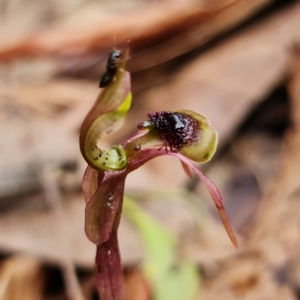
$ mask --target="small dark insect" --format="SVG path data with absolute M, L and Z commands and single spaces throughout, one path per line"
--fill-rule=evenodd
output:
M 166 152 L 168 146 L 171 152 L 177 152 L 181 150 L 183 146 L 187 144 L 191 144 L 197 140 L 199 136 L 199 125 L 198 121 L 194 119 L 187 115 L 179 113 L 174 113 L 167 111 L 162 111 L 146 115 L 148 116 L 148 121 L 152 124 L 153 128 L 159 132 L 159 137 L 164 141 Z
M 112 50 L 109 54 L 107 62 L 106 71 L 101 78 L 99 85 L 100 88 L 105 87 L 110 83 L 111 83 L 116 73 L 117 69 L 117 64 L 119 61 L 121 57 L 122 53 L 120 50 Z

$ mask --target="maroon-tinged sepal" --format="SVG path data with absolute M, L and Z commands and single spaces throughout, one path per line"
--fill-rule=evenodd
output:
M 113 230 L 110 235 L 107 241 L 98 245 L 96 255 L 96 276 L 95 276 L 97 288 L 101 299 L 108 300 L 125 300 L 123 271 L 121 261 L 118 244 L 117 235 L 117 231 Z
M 99 186 L 92 198 L 87 204 L 85 212 L 85 229 L 87 237 L 94 243 L 98 245 L 108 240 L 114 226 L 118 228 L 118 221 L 116 225 L 116 220 L 120 219 L 121 210 L 124 193 L 124 189 L 126 174 L 124 171 L 105 171 L 102 181 L 98 182 Z

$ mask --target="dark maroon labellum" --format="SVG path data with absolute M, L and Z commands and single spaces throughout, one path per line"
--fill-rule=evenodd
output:
M 159 132 L 159 137 L 165 142 L 166 151 L 168 146 L 171 152 L 177 152 L 181 150 L 184 145 L 189 145 L 198 140 L 199 134 L 199 122 L 191 117 L 185 114 L 178 113 L 174 113 L 167 111 L 160 111 L 162 112 L 157 112 L 147 115 L 149 122 L 153 123 L 153 128 Z

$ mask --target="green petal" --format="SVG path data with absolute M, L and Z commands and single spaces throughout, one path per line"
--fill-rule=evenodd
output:
M 128 58 L 128 50 L 126 50 L 119 65 L 115 76 L 112 82 L 106 87 L 102 89 L 94 105 L 83 122 L 80 132 L 80 150 L 87 163 L 96 169 L 101 170 L 115 170 L 124 169 L 127 164 L 126 156 L 121 146 L 116 146 L 108 150 L 102 150 L 98 148 L 97 143 L 104 136 L 121 128 L 131 104 L 131 98 L 130 74 L 125 71 L 125 65 Z
M 200 114 L 187 110 L 180 110 L 176 112 L 187 115 L 195 119 L 199 122 L 199 139 L 191 144 L 184 147 L 178 152 L 190 159 L 196 162 L 204 163 L 210 160 L 214 154 L 216 150 L 218 141 L 218 134 L 212 126 L 209 121 L 206 117 Z
M 151 286 L 154 300 L 193 300 L 197 298 L 199 283 L 199 278 L 196 266 L 184 258 L 176 255 L 176 238 L 149 215 L 142 210 L 134 201 L 127 197 L 124 198 L 124 213 L 133 223 L 139 232 L 143 241 L 145 249 L 145 256 L 142 265 L 143 271 Z

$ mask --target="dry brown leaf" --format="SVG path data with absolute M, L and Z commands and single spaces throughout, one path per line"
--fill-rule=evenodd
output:
M 55 217 L 56 214 L 46 209 L 31 209 L 31 211 L 21 206 L 13 211 L 2 215 L 0 221 L 0 226 L 2 229 L 0 235 L 0 248 L 3 251 L 28 253 L 40 257 L 45 261 L 60 265 L 63 263 L 66 257 L 78 266 L 85 268 L 94 268 L 95 245 L 86 238 L 84 230 L 84 201 L 82 197 L 72 195 L 72 199 L 64 199 L 63 208 L 63 218 L 59 225 Z M 128 223 L 126 220 L 122 220 L 119 233 L 121 237 L 120 246 L 123 260 L 125 265 L 136 263 L 142 259 L 142 248 L 137 234 Z M 40 197 L 39 202 L 44 201 Z M 63 237 L 59 236 L 62 231 Z
M 134 270 L 127 274 L 126 275 L 125 279 L 126 289 L 126 300 L 149 300 L 150 298 L 150 292 L 149 287 L 146 281 L 141 272 L 142 271 L 136 270 Z
M 42 300 L 42 292 L 44 280 L 42 275 L 42 271 L 39 262 L 31 257 L 25 256 L 15 256 L 5 260 L 1 266 L 0 273 L 0 296 L 1 300 Z
M 170 3 L 166 2 L 153 3 L 138 7 L 120 14 L 97 16 L 93 13 L 87 11 L 87 15 L 81 16 L 82 20 L 73 15 L 73 21 L 68 20 L 51 29 L 45 30 L 16 42 L 3 44 L 0 51 L 0 58 L 16 57 L 21 55 L 70 54 L 82 54 L 95 51 L 111 49 L 113 35 L 117 37 L 118 43 L 123 44 L 130 39 L 133 49 L 139 49 L 162 43 L 162 49 L 151 50 L 146 56 L 142 54 L 136 62 L 136 68 L 143 68 L 151 64 L 155 64 L 185 52 L 202 44 L 216 34 L 232 27 L 271 1 L 272 0 L 254 0 L 250 2 L 246 0 L 228 1 L 221 0 L 209 5 L 207 1 L 202 2 L 194 1 L 182 2 L 178 1 Z M 194 32 L 184 35 L 192 37 L 182 44 L 182 36 L 178 37 L 182 46 L 178 47 L 178 41 L 170 41 L 167 54 L 164 45 L 165 41 L 196 26 Z M 157 55 L 153 56 L 156 51 Z
M 300 24 L 300 5 L 297 3 L 266 20 L 234 36 L 184 67 L 181 71 L 170 78 L 170 83 L 153 89 L 138 99 L 146 111 L 186 109 L 197 111 L 207 116 L 219 134 L 219 143 L 223 144 L 234 132 L 239 124 L 243 121 L 245 117 L 269 92 L 273 88 L 287 75 L 289 50 L 291 44 L 300 38 L 299 28 Z
M 300 24 L 300 5 L 298 3 L 232 37 L 187 65 L 180 71 L 169 78 L 170 82 L 146 92 L 141 95 L 135 101 L 139 109 L 136 115 L 136 111 L 132 111 L 132 117 L 128 118 L 125 128 L 133 128 L 135 120 L 134 116 L 141 116 L 153 111 L 166 110 L 189 109 L 203 114 L 207 116 L 219 134 L 219 150 L 232 137 L 238 127 L 249 113 L 253 109 L 268 95 L 270 90 L 279 84 L 288 74 L 288 68 L 289 45 L 300 38 L 299 28 Z M 186 177 L 180 165 L 175 163 L 173 159 L 156 159 L 147 164 L 149 175 L 155 181 L 148 183 L 159 188 L 164 187 L 177 187 L 180 183 L 185 181 Z M 155 178 L 163 179 L 156 184 Z M 144 120 L 139 118 L 139 122 Z
M 200 299 L 213 300 L 217 299 L 236 300 L 272 300 L 276 299 L 293 300 L 297 299 L 289 287 L 285 285 L 282 285 L 274 280 L 274 275 L 267 265 L 262 262 L 262 258 L 256 253 L 245 253 L 241 255 L 237 255 L 232 258 L 228 258 L 221 267 L 221 270 L 213 281 L 205 280 Z
M 300 164 L 300 120 L 299 116 L 300 108 L 300 57 L 295 57 L 292 63 L 292 78 L 289 84 L 289 91 L 291 102 L 291 117 L 293 124 L 287 131 L 284 138 L 282 147 L 280 167 L 276 176 L 268 187 L 258 207 L 258 212 L 249 235 L 249 240 L 244 245 L 242 254 L 234 256 L 224 264 L 222 270 L 204 294 L 206 299 L 217 299 L 221 296 L 231 300 L 238 299 L 256 299 L 260 300 L 287 299 L 297 299 L 296 295 L 299 284 L 298 278 L 299 274 L 300 238 L 299 218 L 300 212 L 299 174 Z
M 268 252 L 268 249 L 272 247 L 272 251 L 278 255 L 268 255 L 268 259 L 275 265 L 281 264 L 290 259 L 296 259 L 300 254 L 300 238 L 299 221 L 300 207 L 299 203 L 300 195 L 299 175 L 300 161 L 300 120 L 299 116 L 300 108 L 300 62 L 300 58 L 298 57 L 293 60 L 293 65 L 292 70 L 294 71 L 292 79 L 289 85 L 289 91 L 291 99 L 291 118 L 294 125 L 288 131 L 283 141 L 281 165 L 277 176 L 262 201 L 254 227 L 253 232 L 252 244 L 258 244 L 264 251 Z
M 213 39 L 216 35 L 221 34 L 237 26 L 238 24 L 247 19 L 272 1 L 268 0 L 257 0 L 253 1 L 239 0 L 238 1 L 228 2 L 228 5 L 219 11 L 213 12 L 209 15 L 202 18 L 198 18 L 196 23 L 183 33 L 175 35 L 165 40 L 159 44 L 132 55 L 132 59 L 128 65 L 129 69 L 133 71 L 144 69 L 161 63 L 167 61 L 191 50 L 198 48 Z
M 69 173 L 69 180 L 72 180 L 73 187 L 81 185 L 81 176 L 85 166 L 81 157 L 78 145 L 78 133 L 81 122 L 95 98 L 97 93 L 97 88 L 93 84 L 74 81 L 53 81 L 46 84 L 21 86 L 17 88 L 13 86 L 0 86 L 0 103 L 1 107 L 0 120 L 0 129 L 2 138 L 0 142 L 1 151 L 0 170 L 1 197 L 19 195 L 36 190 L 40 187 L 36 168 L 38 163 L 51 162 L 52 166 L 56 166 L 58 173 L 60 166 L 66 162 L 75 161 L 80 165 L 78 172 Z

